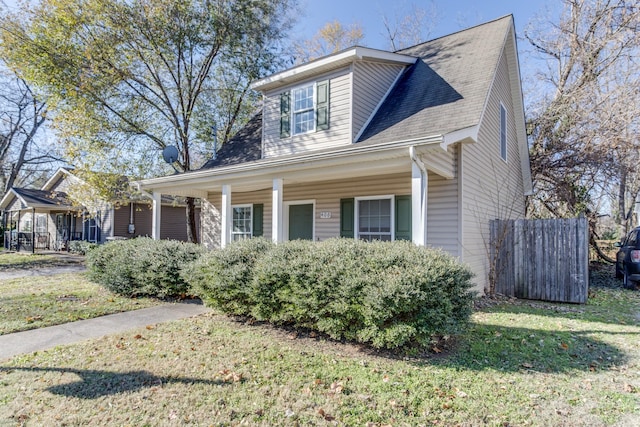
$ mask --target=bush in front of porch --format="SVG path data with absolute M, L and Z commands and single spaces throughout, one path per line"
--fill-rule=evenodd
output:
M 162 298 L 178 296 L 190 295 L 190 288 L 180 275 L 181 269 L 199 257 L 206 249 L 196 244 L 170 240 L 156 240 L 142 237 L 129 240 L 112 241 L 94 248 L 87 253 L 86 262 L 90 279 L 104 286 L 111 291 L 121 295 L 134 297 L 147 296 Z
M 416 246 L 409 242 L 364 242 L 352 239 L 331 239 L 323 242 L 291 241 L 274 245 L 259 238 L 233 244 L 222 250 L 208 253 L 183 272 L 183 276 L 206 303 L 231 314 L 249 315 L 259 320 L 307 328 L 328 334 L 332 338 L 361 342 L 377 348 L 395 348 L 413 345 L 428 345 L 434 336 L 457 334 L 466 326 L 472 310 L 471 271 L 444 251 Z

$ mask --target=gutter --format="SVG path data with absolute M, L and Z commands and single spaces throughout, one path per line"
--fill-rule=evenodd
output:
M 186 173 L 179 175 L 172 175 L 133 182 L 142 191 L 143 186 L 149 188 L 150 186 L 171 183 L 177 184 L 181 182 L 242 172 L 251 172 L 257 170 L 263 172 L 268 168 L 273 168 L 300 165 L 306 163 L 337 159 L 349 156 L 371 154 L 388 150 L 395 150 L 420 144 L 429 145 L 441 144 L 443 140 L 443 135 L 433 135 L 422 138 L 418 138 L 401 141 L 395 141 L 367 146 L 362 143 L 355 143 L 345 149 L 336 150 L 322 153 L 312 152 L 285 158 L 263 159 L 247 163 L 203 170 Z

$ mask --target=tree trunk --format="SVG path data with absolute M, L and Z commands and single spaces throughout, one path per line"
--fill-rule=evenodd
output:
M 626 235 L 628 231 L 627 223 L 628 224 L 626 209 L 626 188 L 627 174 L 625 168 L 621 166 L 620 175 L 619 187 L 618 198 L 618 223 L 621 229 L 621 235 Z
M 198 238 L 196 228 L 196 223 L 195 216 L 196 212 L 195 207 L 195 199 L 192 197 L 187 197 L 186 200 L 187 237 L 187 241 L 194 243 L 198 243 Z

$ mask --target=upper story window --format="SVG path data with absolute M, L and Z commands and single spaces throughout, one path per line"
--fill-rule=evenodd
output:
M 507 119 L 506 110 L 502 104 L 500 104 L 500 153 L 503 160 L 507 161 Z
M 329 80 L 311 83 L 280 94 L 280 138 L 286 138 L 295 135 L 310 133 L 316 131 L 325 130 L 329 128 Z
M 315 95 L 315 83 L 301 88 L 293 89 L 293 134 L 295 135 L 315 131 Z

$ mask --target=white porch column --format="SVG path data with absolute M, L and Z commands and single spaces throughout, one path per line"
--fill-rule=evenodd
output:
M 417 157 L 412 163 L 412 240 L 416 245 L 425 246 L 427 242 L 427 211 L 428 189 L 428 178 L 426 169 Z
M 152 238 L 155 240 L 160 240 L 161 224 L 161 193 L 153 191 L 152 208 Z
M 284 241 L 283 224 L 283 182 L 282 178 L 273 178 L 272 197 L 272 239 L 275 243 Z
M 232 210 L 231 203 L 232 193 L 230 185 L 227 184 L 222 186 L 222 201 L 221 224 L 221 248 L 223 248 L 230 243 L 231 239 L 232 215 Z

